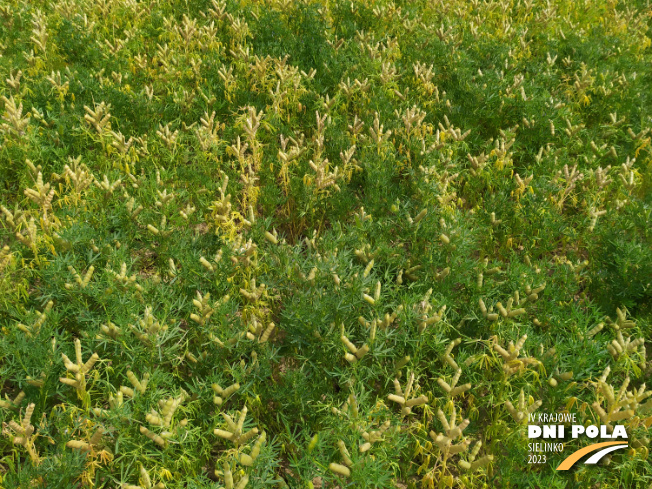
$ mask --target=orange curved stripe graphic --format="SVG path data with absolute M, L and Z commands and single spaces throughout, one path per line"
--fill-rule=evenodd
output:
M 623 442 L 621 441 L 619 442 L 605 442 L 593 444 L 585 447 L 573 453 L 569 456 L 558 466 L 556 470 L 567 470 L 571 468 L 577 461 L 585 455 L 601 448 L 621 444 L 622 446 Z

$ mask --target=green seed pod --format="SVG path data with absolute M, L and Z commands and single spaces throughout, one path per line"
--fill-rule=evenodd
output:
M 319 437 L 319 434 L 315 434 L 312 438 L 308 446 L 308 453 L 311 453 L 317 445 Z
M 604 326 L 604 323 L 601 322 L 595 326 L 587 333 L 587 337 L 590 338 L 592 337 L 602 330 Z
M 412 224 L 416 224 L 420 221 L 425 217 L 427 213 L 427 209 L 424 209 L 413 219 Z
M 397 370 L 399 370 L 409 363 L 409 362 L 411 359 L 411 357 L 409 356 L 405 356 L 405 357 L 397 362 L 395 368 Z
M 236 383 L 232 385 L 223 390 L 222 394 L 225 398 L 228 397 L 239 389 L 240 387 L 239 383 Z

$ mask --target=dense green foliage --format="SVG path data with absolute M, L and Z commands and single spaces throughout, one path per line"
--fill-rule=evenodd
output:
M 561 487 L 646 488 L 652 484 L 652 467 L 648 454 L 652 401 L 644 385 L 652 370 L 646 355 L 652 336 L 652 60 L 650 3 L 609 0 L 495 1 L 263 1 L 5 0 L 0 6 L 0 270 L 0 486 L 63 488 L 310 488 Z M 567 440 L 564 453 L 549 453 L 546 464 L 528 464 L 527 412 L 573 412 L 581 424 L 625 424 L 630 444 L 597 466 L 580 465 L 565 473 L 554 469 L 585 440 Z

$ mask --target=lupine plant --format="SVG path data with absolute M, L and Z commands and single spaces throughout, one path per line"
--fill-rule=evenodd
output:
M 652 476 L 649 447 L 652 418 L 650 344 L 652 333 L 652 11 L 648 0 L 414 0 L 259 0 L 99 0 L 3 1 L 0 12 L 0 487 L 151 489 L 543 487 L 649 488 Z M 555 472 L 565 453 L 550 453 L 548 464 L 527 464 L 527 422 L 538 413 L 573 413 L 581 424 L 625 425 L 629 445 L 597 466 Z M 582 445 L 568 440 L 566 453 Z

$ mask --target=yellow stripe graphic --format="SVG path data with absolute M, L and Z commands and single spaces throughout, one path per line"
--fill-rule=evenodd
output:
M 619 442 L 605 442 L 593 444 L 585 447 L 573 453 L 569 456 L 558 466 L 556 470 L 567 470 L 571 468 L 577 461 L 585 455 L 601 448 L 616 445 L 621 445 L 624 443 L 621 441 Z

